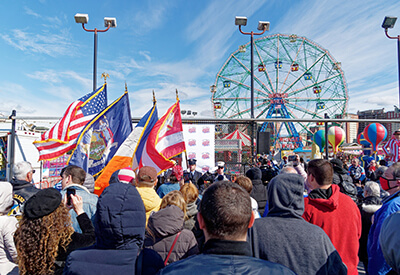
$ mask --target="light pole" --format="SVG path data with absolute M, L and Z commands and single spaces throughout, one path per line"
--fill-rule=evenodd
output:
M 248 32 L 243 32 L 241 28 L 242 26 L 246 26 L 247 24 L 247 17 L 236 16 L 235 19 L 235 25 L 239 25 L 239 30 L 242 34 L 251 36 L 251 44 L 250 42 L 251 51 L 250 56 L 251 54 L 251 63 L 250 72 L 251 76 L 250 80 L 251 90 L 251 117 L 252 121 L 254 118 L 254 63 L 253 59 L 254 39 L 254 35 L 260 35 L 264 34 L 264 32 L 269 30 L 270 23 L 266 21 L 259 21 L 257 29 L 261 31 L 262 32 L 256 33 L 252 32 L 254 31 Z M 254 121 L 253 121 L 252 122 L 251 129 L 252 129 L 251 133 L 252 139 L 251 149 L 252 157 L 254 157 Z
M 97 33 L 100 32 L 104 32 L 108 31 L 111 27 L 114 28 L 116 27 L 116 18 L 108 17 L 104 17 L 104 24 L 106 28 L 107 29 L 101 30 L 99 30 L 96 28 L 92 30 L 88 29 L 85 28 L 85 24 L 88 23 L 89 18 L 88 14 L 81 14 L 77 13 L 74 17 L 76 23 L 81 23 L 84 30 L 88 32 L 94 32 L 94 53 L 93 74 L 93 91 L 96 90 L 97 86 L 97 79 L 96 81 L 97 73 Z
M 384 27 L 386 36 L 390 39 L 397 39 L 397 43 L 398 59 L 398 72 L 399 90 L 399 105 L 400 103 L 400 35 L 396 36 L 398 37 L 393 37 L 389 36 L 388 31 L 389 28 L 393 28 L 396 22 L 397 18 L 398 17 L 392 17 L 386 16 L 382 24 L 382 27 L 383 29 Z

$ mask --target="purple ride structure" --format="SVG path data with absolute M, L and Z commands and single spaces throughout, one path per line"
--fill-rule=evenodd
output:
M 347 113 L 348 95 L 346 80 L 340 65 L 328 51 L 309 39 L 295 35 L 276 34 L 254 40 L 254 110 L 255 118 L 316 119 L 323 119 L 325 114 L 332 118 Z M 247 43 L 231 54 L 218 73 L 214 85 L 211 86 L 213 110 L 215 118 L 250 118 L 251 108 L 250 80 L 251 76 L 250 64 L 251 60 L 250 51 L 251 44 Z M 317 126 L 315 122 L 264 122 L 259 128 L 260 132 L 270 131 L 272 135 L 272 144 L 275 149 L 293 149 L 303 147 L 304 142 L 300 136 L 313 136 L 310 127 Z

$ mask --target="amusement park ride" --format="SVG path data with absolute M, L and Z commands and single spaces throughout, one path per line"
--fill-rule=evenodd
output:
M 348 95 L 346 82 L 340 65 L 326 49 L 304 37 L 293 35 L 276 34 L 254 40 L 254 67 L 257 68 L 254 73 L 254 112 L 256 118 L 266 118 L 323 119 L 325 113 L 330 117 L 345 114 L 347 109 Z M 251 107 L 250 88 L 250 43 L 239 47 L 239 49 L 231 54 L 218 73 L 214 84 L 211 89 L 214 114 L 216 118 L 250 118 Z M 293 149 L 303 147 L 301 132 L 313 136 L 309 127 L 318 126 L 316 122 L 273 122 L 264 122 L 260 128 L 260 132 L 271 131 L 274 149 Z

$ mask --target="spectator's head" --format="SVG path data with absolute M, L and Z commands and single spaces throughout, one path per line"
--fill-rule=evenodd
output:
M 176 183 L 181 181 L 183 174 L 183 168 L 179 165 L 175 165 L 172 169 L 172 171 L 169 177 L 169 181 L 172 183 Z
M 253 167 L 247 171 L 246 174 L 247 177 L 251 179 L 249 180 L 261 180 L 262 176 L 262 172 L 260 168 L 256 167 Z
M 400 274 L 400 235 L 398 231 L 400 223 L 400 212 L 396 212 L 385 219 L 382 225 L 381 230 L 379 236 L 379 241 L 382 251 L 382 253 L 388 265 L 393 268 L 396 274 Z
M 187 183 L 182 186 L 181 185 L 180 192 L 181 192 L 183 196 L 185 201 L 187 204 L 192 203 L 196 201 L 199 195 L 199 191 L 196 186 L 192 183 Z
M 143 166 L 139 171 L 137 179 L 136 177 L 137 186 L 142 187 L 152 187 L 156 185 L 157 183 L 157 172 L 155 168 L 153 167 L 148 166 Z
M 394 131 L 393 136 L 398 140 L 400 140 L 400 129 L 398 129 Z
M 84 182 L 86 177 L 86 172 L 81 168 L 77 166 L 73 165 L 68 165 L 70 166 L 64 167 L 61 171 L 60 175 L 62 178 L 62 188 L 65 189 L 68 185 L 75 184 L 83 185 Z
M 166 208 L 167 206 L 174 205 L 180 208 L 184 214 L 185 217 L 186 215 L 186 203 L 184 198 L 181 192 L 176 190 L 173 190 L 165 195 L 162 199 L 160 207 L 160 209 Z
M 268 216 L 285 217 L 292 217 L 301 218 L 304 212 L 304 200 L 303 196 L 304 188 L 304 178 L 296 173 L 287 173 L 278 175 L 269 182 L 267 190 L 269 207 Z
M 291 166 L 286 166 L 282 168 L 279 172 L 279 174 L 297 174 L 297 172 L 295 168 Z
M 59 247 L 65 249 L 71 241 L 71 237 L 74 231 L 71 224 L 71 220 L 69 210 L 62 204 L 61 195 L 55 188 L 47 188 L 39 191 L 27 200 L 24 207 L 24 213 L 14 236 L 15 244 L 18 255 L 18 262 L 20 274 L 53 274 L 54 265 Z M 39 241 L 31 241 L 33 240 L 41 240 Z
M 13 168 L 14 178 L 18 180 L 24 180 L 30 182 L 31 182 L 33 178 L 33 174 L 35 173 L 35 170 L 33 170 L 31 163 L 24 161 L 23 161 L 15 164 Z
M 126 167 L 124 168 L 119 170 L 118 175 L 118 180 L 123 183 L 134 185 L 136 176 L 134 171 L 130 167 Z
M 197 217 L 199 222 L 200 227 L 204 232 L 206 242 L 211 238 L 216 239 L 229 240 L 246 241 L 247 231 L 254 223 L 254 215 L 252 211 L 250 197 L 247 191 L 242 188 L 238 184 L 227 181 L 214 183 L 207 188 L 200 203 L 199 212 Z
M 355 158 L 354 157 L 351 161 L 351 164 L 354 166 L 358 166 L 359 164 L 359 159 Z
M 384 190 L 390 192 L 388 193 L 393 194 L 400 190 L 400 162 L 396 162 L 387 169 L 384 173 L 379 180 L 381 185 Z
M 253 188 L 253 185 L 251 179 L 249 177 L 241 175 L 239 175 L 236 179 L 236 181 L 235 182 L 245 189 L 249 194 L 250 194 Z
M 378 183 L 373 181 L 367 181 L 364 187 L 364 197 L 374 196 L 375 197 L 380 197 L 380 188 Z
M 375 174 L 378 180 L 379 180 L 379 179 L 384 173 L 388 168 L 387 166 L 383 166 L 383 165 L 379 167 L 375 172 Z
M 322 189 L 327 189 L 331 186 L 333 178 L 333 170 L 332 165 L 328 160 L 322 159 L 313 159 L 315 160 L 311 160 L 308 164 L 307 177 L 307 185 L 311 190 L 319 188 Z
M 7 215 L 11 209 L 14 203 L 13 198 L 13 189 L 12 185 L 8 182 L 0 182 L 0 216 L 3 215 Z
M 87 188 L 90 193 L 94 193 L 95 181 L 93 177 L 93 176 L 88 173 L 86 173 L 85 182 L 84 180 L 83 186 Z
M 379 161 L 379 165 L 382 166 L 387 166 L 387 161 L 383 159 Z

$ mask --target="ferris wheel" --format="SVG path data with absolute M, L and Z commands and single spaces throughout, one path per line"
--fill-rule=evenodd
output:
M 293 35 L 277 34 L 254 40 L 254 114 L 256 118 L 276 118 L 315 119 L 324 118 L 325 113 L 331 118 L 340 118 L 347 110 L 348 95 L 346 82 L 340 65 L 326 49 L 304 37 Z M 215 118 L 250 118 L 251 108 L 251 101 L 250 82 L 251 78 L 250 61 L 250 43 L 239 47 L 239 50 L 232 53 L 216 76 L 215 84 L 211 86 L 213 108 Z M 317 126 L 315 122 L 283 123 L 266 123 L 262 124 L 261 131 L 272 131 L 274 138 L 274 146 L 286 149 L 292 149 L 303 146 L 300 137 L 300 133 L 311 135 L 310 127 Z

